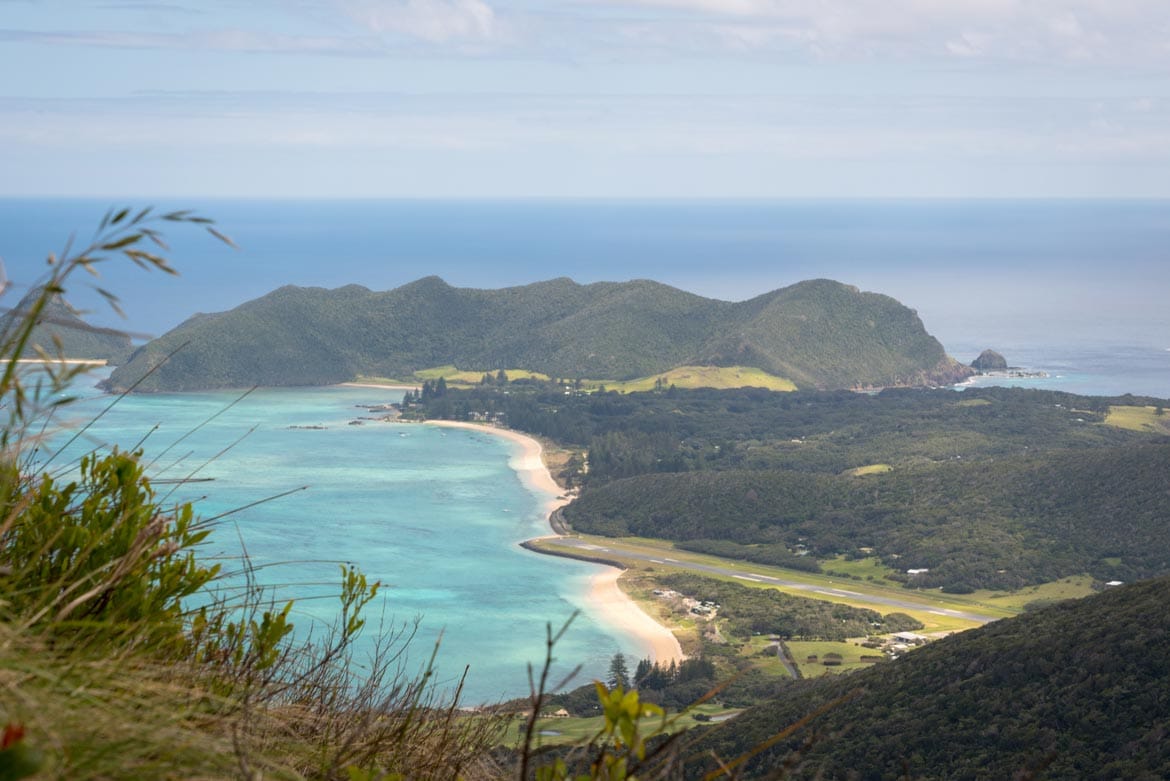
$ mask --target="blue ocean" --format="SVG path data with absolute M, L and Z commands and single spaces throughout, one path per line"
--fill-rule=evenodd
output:
M 73 302 L 94 311 L 93 320 L 147 337 L 170 329 L 197 312 L 223 311 L 286 284 L 334 287 L 354 283 L 385 290 L 434 273 L 454 285 L 495 288 L 568 275 L 579 282 L 650 278 L 710 297 L 739 301 L 807 278 L 828 277 L 891 296 L 914 308 L 951 355 L 967 363 L 987 347 L 998 350 L 1012 365 L 1048 375 L 1010 383 L 1082 393 L 1170 396 L 1170 202 L 1162 201 L 197 201 L 156 204 L 160 208 L 195 208 L 240 245 L 232 251 L 193 229 L 169 232 L 178 278 L 108 264 L 99 283 L 122 297 L 126 320 L 110 315 L 82 280 L 70 291 Z M 565 668 L 584 663 L 583 679 L 602 674 L 612 653 L 643 654 L 635 639 L 614 633 L 588 605 L 584 595 L 592 566 L 529 554 L 515 543 L 545 531 L 540 497 L 525 489 L 508 466 L 512 444 L 489 436 L 417 426 L 349 425 L 364 414 L 359 406 L 395 400 L 392 390 L 350 389 L 259 390 L 169 449 L 172 443 L 232 403 L 229 392 L 130 397 L 91 426 L 82 444 L 130 446 L 141 440 L 159 475 L 175 478 L 196 474 L 211 481 L 186 486 L 174 497 L 196 501 L 205 518 L 225 514 L 208 552 L 234 561 L 243 547 L 267 583 L 283 585 L 305 620 L 328 620 L 340 562 L 351 562 L 388 585 L 379 612 L 388 627 L 420 621 L 413 659 L 423 659 L 441 635 L 440 674 L 451 685 L 470 664 L 466 700 L 474 702 L 526 693 L 525 664 L 541 660 L 546 627 L 585 609 L 557 653 Z M 85 244 L 110 203 L 79 200 L 0 200 L 0 252 L 12 302 L 42 276 L 47 253 Z M 71 414 L 83 421 L 106 402 L 91 393 Z M 303 486 L 308 489 L 257 504 Z
M 444 689 L 453 689 L 468 666 L 463 702 L 479 703 L 528 694 L 527 665 L 543 663 L 547 626 L 557 629 L 578 612 L 556 653 L 560 675 L 581 663 L 580 684 L 604 675 L 609 661 L 618 651 L 639 659 L 649 652 L 638 640 L 608 627 L 588 598 L 588 580 L 601 567 L 528 552 L 516 543 L 549 532 L 542 508 L 550 497 L 527 490 L 509 465 L 516 445 L 499 437 L 470 431 L 375 421 L 367 407 L 401 399 L 401 390 L 338 388 L 257 390 L 241 400 L 238 393 L 217 392 L 149 395 L 127 398 L 110 407 L 111 399 L 91 390 L 60 414 L 56 423 L 68 436 L 98 418 L 50 467 L 68 470 L 78 455 L 93 449 L 141 446 L 160 495 L 174 501 L 192 501 L 201 517 L 214 520 L 214 532 L 201 555 L 221 562 L 226 573 L 240 572 L 245 552 L 259 582 L 273 587 L 272 595 L 297 599 L 294 616 L 300 630 L 319 632 L 335 617 L 341 565 L 352 564 L 384 587 L 359 648 L 370 652 L 376 640 L 405 631 L 415 634 L 409 649 L 410 671 L 416 671 L 439 643 L 438 680 Z M 243 582 L 231 576 L 224 583 L 230 590 Z
M 197 312 L 223 311 L 286 284 L 333 287 L 354 283 L 385 290 L 428 275 L 439 275 L 452 285 L 495 288 L 566 276 L 582 283 L 649 278 L 714 298 L 739 301 L 808 278 L 830 278 L 893 297 L 918 311 L 927 329 L 960 361 L 971 361 L 985 348 L 997 349 L 1014 365 L 1049 371 L 1077 390 L 1170 396 L 1170 305 L 1170 201 L 1119 200 L 615 201 L 194 200 L 133 203 L 165 209 L 190 208 L 213 219 L 240 247 L 232 250 L 194 229 L 169 232 L 178 278 L 116 264 L 107 264 L 98 283 L 121 296 L 127 319 L 113 316 L 82 279 L 71 293 L 76 304 L 94 310 L 94 321 L 145 336 L 163 333 Z M 42 276 L 46 255 L 86 244 L 111 203 L 95 200 L 0 199 L 0 257 L 15 297 Z

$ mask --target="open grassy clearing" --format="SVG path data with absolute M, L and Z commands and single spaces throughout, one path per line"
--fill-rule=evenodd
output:
M 500 369 L 486 370 L 461 370 L 452 364 L 414 371 L 413 378 L 417 381 L 444 379 L 448 384 L 479 385 L 486 373 L 494 379 Z M 548 375 L 521 369 L 504 368 L 505 373 L 509 381 L 524 379 L 536 379 L 544 381 L 551 379 Z
M 778 645 L 765 635 L 758 635 L 749 639 L 740 650 L 740 656 L 751 660 L 753 668 L 772 676 L 790 678 L 790 673 L 779 657 L 777 650 Z
M 884 474 L 893 471 L 893 467 L 888 464 L 873 464 L 854 468 L 846 471 L 845 474 L 859 477 L 877 474 Z
M 796 385 L 790 380 L 750 367 L 681 366 L 660 374 L 629 380 L 584 379 L 580 381 L 581 389 L 591 393 L 601 388 L 624 393 L 654 390 L 659 387 L 730 389 L 750 387 L 763 388 L 775 391 L 796 391 Z M 452 364 L 415 371 L 409 378 L 392 378 L 361 376 L 354 381 L 374 384 L 397 385 L 417 385 L 427 380 L 434 381 L 441 378 L 452 387 L 469 387 L 479 385 L 485 373 L 495 377 L 498 371 L 462 370 Z M 521 369 L 504 369 L 509 381 L 529 379 L 548 381 L 552 378 L 545 374 Z
M 895 571 L 881 563 L 880 559 L 876 557 L 849 560 L 844 556 L 839 556 L 832 560 L 827 560 L 822 563 L 822 568 L 826 571 L 852 578 L 881 580 Z
M 351 382 L 366 385 L 381 385 L 393 388 L 400 387 L 417 388 L 421 383 L 412 379 L 405 379 L 366 375 L 356 375 Z
M 1128 430 L 1165 434 L 1170 434 L 1170 415 L 1165 414 L 1157 415 L 1158 408 L 1151 406 L 1111 406 L 1105 420 L 1105 424 Z
M 442 378 L 449 386 L 467 388 L 479 385 L 485 373 L 495 377 L 498 370 L 487 372 L 481 371 L 461 370 L 452 365 L 447 365 L 415 371 L 411 376 L 403 378 L 391 378 L 375 376 L 360 375 L 355 378 L 354 382 L 382 385 L 418 387 L 425 381 L 435 381 Z M 547 375 L 520 369 L 505 369 L 509 381 L 524 379 L 535 379 L 546 381 L 550 379 Z
M 813 678 L 829 674 L 836 674 L 852 671 L 860 668 L 873 666 L 874 662 L 863 662 L 860 657 L 882 657 L 881 651 L 864 648 L 852 642 L 790 641 L 787 644 L 804 678 Z M 824 662 L 826 654 L 836 653 L 842 657 L 840 665 L 826 665 Z M 813 655 L 816 659 L 810 660 Z
M 582 718 L 545 718 L 538 720 L 536 725 L 539 738 L 539 745 L 548 746 L 561 746 L 587 742 L 597 734 L 604 724 L 604 716 Z M 695 715 L 705 716 L 712 720 L 722 720 L 738 714 L 740 709 L 729 709 L 714 703 L 706 703 L 690 708 L 673 722 L 673 729 L 668 728 L 667 733 L 690 728 L 709 721 L 694 719 Z M 525 723 L 522 719 L 516 719 L 517 726 L 509 728 L 507 738 L 512 742 L 524 731 Z M 654 718 L 649 724 L 655 727 L 659 722 Z M 667 714 L 670 719 L 675 714 Z
M 687 389 L 701 388 L 724 389 L 754 387 L 777 391 L 796 391 L 796 385 L 787 379 L 750 367 L 681 366 L 656 375 L 625 381 L 585 380 L 582 385 L 591 391 L 603 386 L 608 390 L 615 390 L 622 393 L 652 390 L 660 386 Z
M 984 590 L 974 592 L 971 596 L 987 603 L 991 603 L 1014 610 L 1023 611 L 1031 602 L 1040 604 L 1083 597 L 1095 593 L 1092 576 L 1086 575 L 1078 575 L 1047 583 L 1028 587 L 1012 592 L 999 592 Z

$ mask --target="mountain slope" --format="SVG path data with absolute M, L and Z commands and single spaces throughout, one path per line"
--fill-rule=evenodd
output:
M 38 347 L 54 358 L 59 351 L 54 338 L 60 342 L 60 351 L 64 358 L 76 359 L 105 360 L 114 364 L 122 363 L 129 357 L 133 349 L 130 336 L 113 330 L 96 328 L 86 323 L 60 295 L 54 295 L 48 301 L 31 336 L 30 347 L 25 356 L 30 358 L 36 355 L 34 347 Z M 17 322 L 21 314 L 28 312 L 41 293 L 41 288 L 33 288 L 16 305 L 12 311 L 0 317 L 0 331 L 5 332 Z
M 793 380 L 802 386 L 847 387 L 859 383 L 859 377 L 874 377 L 880 385 L 926 385 L 934 372 L 953 368 L 940 343 L 927 333 L 916 314 L 889 296 L 861 292 L 854 288 L 827 280 L 811 280 L 758 297 L 741 305 L 752 314 L 737 332 L 723 336 L 707 346 L 713 364 L 724 365 L 728 363 L 755 366 Z
M 708 735 L 696 749 L 730 759 L 838 698 L 845 698 L 753 762 L 747 777 L 765 777 L 789 756 L 794 766 L 787 778 L 865 779 L 922 778 L 1012 778 L 1031 771 L 1041 778 L 1170 778 L 1170 651 L 1165 640 L 1170 634 L 1170 578 L 1159 578 L 999 622 L 941 640 L 890 663 L 831 680 L 810 681 L 785 692 L 781 698 L 752 709 Z M 789 754 L 811 736 L 813 744 L 795 756 Z
M 458 289 L 433 276 L 382 293 L 354 286 L 332 289 L 284 287 L 225 313 L 197 316 L 139 350 L 109 381 L 112 388 L 127 388 L 174 350 L 180 350 L 140 386 L 140 390 L 178 390 L 255 385 L 314 385 L 346 381 L 357 375 L 406 376 L 419 369 L 448 364 L 474 372 L 517 367 L 557 377 L 621 380 L 653 375 L 681 365 L 748 365 L 790 378 L 803 388 L 950 382 L 971 373 L 946 356 L 940 344 L 926 332 L 916 314 L 892 299 L 826 280 L 804 282 L 745 302 L 733 303 L 708 299 L 648 280 L 580 285 L 565 278 L 498 290 Z

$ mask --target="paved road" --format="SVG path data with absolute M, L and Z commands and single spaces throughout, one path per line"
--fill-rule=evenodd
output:
M 800 680 L 803 676 L 794 661 L 790 659 L 790 654 L 783 641 L 778 641 L 771 646 L 775 648 L 779 662 L 786 670 L 791 678 L 795 680 Z
M 975 613 L 926 605 L 921 602 L 861 593 L 841 588 L 826 587 L 754 573 L 745 574 L 734 569 L 713 565 L 674 560 L 666 557 L 628 549 L 618 545 L 600 545 L 569 537 L 556 538 L 556 544 L 577 549 L 585 556 L 603 557 L 607 554 L 649 563 L 668 564 L 676 568 L 719 575 L 749 582 L 764 583 L 824 596 L 831 596 L 846 600 L 855 605 L 878 605 L 905 610 L 923 610 L 935 614 L 985 624 L 997 619 Z

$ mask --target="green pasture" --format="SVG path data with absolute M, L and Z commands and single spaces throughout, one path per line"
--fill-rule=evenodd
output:
M 798 388 L 791 381 L 751 367 L 681 366 L 659 374 L 625 381 L 586 379 L 580 381 L 582 390 L 593 392 L 601 388 L 626 393 L 654 390 L 659 387 L 730 389 L 748 387 L 757 387 L 777 391 L 793 391 Z M 463 370 L 453 365 L 443 365 L 415 371 L 408 379 L 362 376 L 355 378 L 357 382 L 392 385 L 414 385 L 441 379 L 453 386 L 472 386 L 480 384 L 485 373 L 495 377 L 499 370 Z M 530 379 L 547 381 L 551 379 L 547 374 L 522 369 L 504 369 L 509 381 Z
M 494 379 L 500 369 L 484 370 L 461 370 L 452 364 L 414 371 L 413 378 L 419 382 L 429 380 L 433 381 L 443 378 L 448 384 L 479 385 L 486 373 Z M 550 379 L 548 375 L 521 369 L 512 369 L 504 368 L 505 373 L 509 381 L 524 379 L 535 379 L 546 381 Z
M 1105 420 L 1105 424 L 1128 430 L 1164 434 L 1170 434 L 1170 415 L 1162 414 L 1157 414 L 1158 408 L 1153 406 L 1111 406 Z
M 856 476 L 864 476 L 878 474 L 884 474 L 893 471 L 893 467 L 888 464 L 873 464 L 854 468 L 846 471 L 845 474 Z
M 604 716 L 593 717 L 542 718 L 537 721 L 538 745 L 547 746 L 565 746 L 586 743 L 598 734 L 604 724 Z M 687 729 L 709 722 L 695 720 L 694 715 L 702 715 L 714 720 L 721 720 L 738 714 L 740 709 L 729 709 L 715 703 L 708 702 L 688 709 L 682 714 L 668 714 L 666 733 L 670 734 L 681 729 Z M 508 729 L 507 742 L 512 743 L 522 738 L 526 725 L 526 719 L 517 718 L 514 725 Z M 646 720 L 643 728 L 650 729 L 658 726 L 662 722 L 655 717 Z
M 871 666 L 875 663 L 861 661 L 860 656 L 882 656 L 881 651 L 865 648 L 850 642 L 790 641 L 786 643 L 804 678 L 813 678 L 828 674 L 837 674 Z M 842 656 L 841 665 L 825 665 L 823 660 L 828 653 L 838 653 Z M 817 657 L 816 661 L 809 661 L 808 658 L 813 655 Z
M 831 560 L 827 560 L 822 563 L 822 568 L 828 572 L 862 580 L 871 579 L 884 581 L 887 575 L 894 573 L 893 569 L 884 565 L 878 557 L 874 556 L 850 560 L 842 555 Z
M 1079 575 L 1064 578 L 1060 580 L 1028 587 L 1009 592 L 1001 592 L 985 590 L 977 591 L 968 596 L 987 604 L 993 604 L 1010 610 L 1023 611 L 1030 602 L 1039 604 L 1083 597 L 1094 593 L 1093 578 L 1088 575 Z
M 659 374 L 626 381 L 584 380 L 582 386 L 593 391 L 603 386 L 607 389 L 625 393 L 653 390 L 658 387 L 674 386 L 681 389 L 709 388 L 718 389 L 727 389 L 747 387 L 757 387 L 777 391 L 793 391 L 797 389 L 795 384 L 788 380 L 751 367 L 681 366 Z

